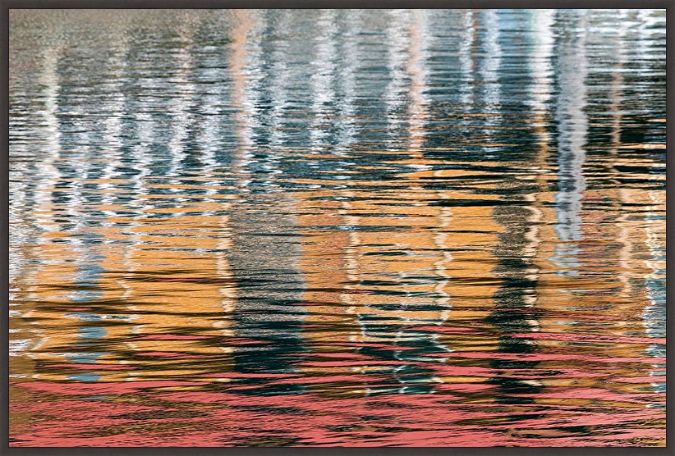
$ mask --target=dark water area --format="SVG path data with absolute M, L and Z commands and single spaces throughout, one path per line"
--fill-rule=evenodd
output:
M 12 446 L 665 446 L 665 305 L 666 38 L 664 10 L 336 11 L 48 11 L 12 10 L 10 17 L 10 435 Z

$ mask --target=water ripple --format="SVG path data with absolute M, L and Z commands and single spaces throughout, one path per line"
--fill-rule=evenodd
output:
M 11 446 L 665 446 L 665 10 L 310 11 L 12 10 L 10 36 L 10 314 Z

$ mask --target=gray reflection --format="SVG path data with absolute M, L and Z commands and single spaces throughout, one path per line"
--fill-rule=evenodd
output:
M 254 12 L 240 11 L 237 25 L 232 32 L 232 48 L 228 67 L 233 85 L 231 94 L 232 104 L 237 110 L 238 164 L 243 180 L 238 187 L 250 190 L 242 193 L 233 205 L 229 222 L 231 233 L 231 246 L 228 252 L 228 261 L 236 286 L 236 300 L 234 312 L 235 332 L 237 336 L 256 339 L 260 342 L 253 347 L 234 350 L 235 368 L 240 372 L 290 372 L 303 350 L 299 332 L 304 311 L 301 306 L 303 281 L 296 264 L 300 253 L 295 231 L 295 219 L 292 213 L 292 199 L 271 190 L 270 185 L 274 183 L 274 171 L 279 169 L 275 157 L 285 140 L 285 133 L 281 131 L 286 121 L 288 101 L 285 86 L 287 82 L 287 63 L 283 57 L 283 48 L 272 49 L 270 58 L 273 62 L 270 71 L 279 77 L 271 90 L 272 106 L 270 125 L 274 130 L 269 141 L 268 156 L 258 174 L 263 170 L 263 177 L 257 178 L 251 169 L 256 163 L 252 153 L 251 126 L 256 119 L 252 104 L 252 91 L 261 90 L 249 76 L 248 67 L 269 56 L 249 52 L 253 49 L 261 52 L 261 47 L 249 44 L 261 36 L 252 33 L 260 17 Z M 297 387 L 263 389 L 269 392 L 293 392 Z M 281 33 L 288 26 L 282 17 L 279 27 L 272 33 Z

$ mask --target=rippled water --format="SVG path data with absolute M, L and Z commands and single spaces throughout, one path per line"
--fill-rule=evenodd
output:
M 11 438 L 13 446 L 664 446 L 665 442 L 665 11 L 96 11 L 13 11 L 10 22 L 10 113 L 11 257 L 10 324 Z

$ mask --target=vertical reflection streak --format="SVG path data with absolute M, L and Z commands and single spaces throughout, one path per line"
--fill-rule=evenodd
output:
M 234 13 L 236 24 L 231 34 L 231 53 L 229 63 L 229 72 L 232 82 L 231 94 L 230 94 L 232 106 L 235 110 L 234 119 L 235 134 L 238 142 L 235 154 L 234 166 L 238 182 L 239 191 L 243 193 L 250 191 L 249 186 L 251 181 L 250 165 L 254 159 L 251 150 L 253 145 L 250 122 L 252 121 L 250 107 L 246 99 L 247 78 L 245 68 L 247 52 L 248 34 L 253 27 L 253 22 L 250 11 L 238 10 Z
M 36 247 L 32 249 L 35 257 L 30 260 L 35 266 L 32 274 L 27 275 L 25 293 L 29 302 L 37 303 L 48 298 L 57 302 L 64 299 L 63 295 L 54 295 L 49 298 L 42 287 L 47 283 L 54 283 L 55 279 L 53 271 L 59 262 L 59 250 L 63 253 L 64 249 L 46 249 L 41 246 L 50 242 L 50 235 L 61 231 L 57 221 L 59 209 L 53 202 L 53 196 L 56 191 L 56 186 L 62 177 L 57 163 L 62 159 L 61 126 L 58 115 L 59 109 L 59 97 L 61 89 L 58 71 L 58 62 L 63 50 L 58 46 L 45 48 L 42 58 L 41 82 L 43 87 L 44 107 L 43 115 L 45 127 L 44 144 L 46 157 L 42 160 L 43 166 L 41 171 L 42 179 L 37 183 L 35 192 L 36 196 L 35 223 L 39 233 L 36 237 Z M 49 343 L 50 335 L 34 320 L 31 329 L 35 335 L 34 342 L 30 347 L 26 347 L 28 358 L 40 358 L 40 350 Z M 31 306 L 27 312 L 23 312 L 22 318 L 31 321 L 34 316 L 42 314 L 38 306 Z M 58 274 L 60 281 L 67 282 L 76 273 L 69 267 Z M 34 373 L 32 378 L 40 378 L 40 373 Z
M 555 250 L 555 256 L 551 259 L 559 268 L 559 274 L 577 276 L 580 264 L 577 257 L 579 252 L 579 242 L 582 238 L 581 227 L 582 200 L 586 185 L 583 169 L 585 158 L 585 146 L 587 139 L 588 120 L 584 110 L 587 103 L 587 90 L 585 82 L 588 72 L 588 61 L 586 55 L 586 16 L 572 18 L 574 25 L 569 36 L 563 38 L 559 52 L 559 93 L 556 114 L 558 125 L 558 179 L 559 189 L 555 197 L 557 220 L 555 229 L 559 242 Z
M 336 56 L 337 48 L 336 43 L 338 35 L 337 20 L 337 13 L 333 10 L 322 10 L 316 27 L 320 31 L 316 40 L 316 58 L 313 63 L 314 72 L 311 76 L 311 93 L 313 117 L 310 132 L 310 143 L 314 151 L 318 153 L 328 147 L 329 130 L 332 119 L 331 113 L 335 111 L 336 97 L 333 82 L 336 70 Z
M 386 30 L 386 35 L 388 43 L 387 49 L 388 53 L 387 69 L 390 78 L 386 92 L 387 128 L 389 135 L 399 136 L 405 118 L 402 112 L 405 106 L 405 76 L 406 55 L 409 41 L 406 35 L 402 32 L 409 21 L 409 10 L 388 10 L 388 24 Z M 388 150 L 394 150 L 400 146 L 393 140 L 385 144 Z

